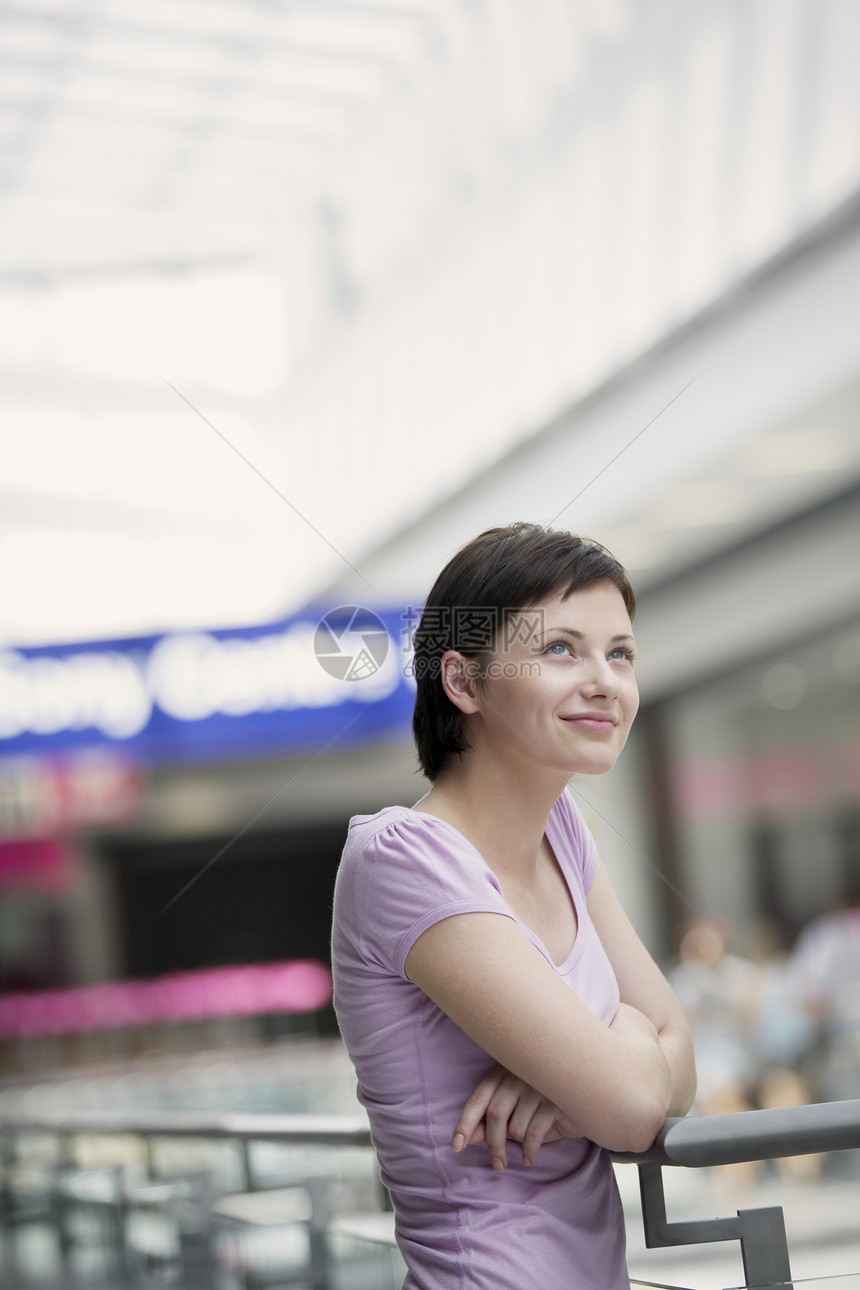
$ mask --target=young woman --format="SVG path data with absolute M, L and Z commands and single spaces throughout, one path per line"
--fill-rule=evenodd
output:
M 433 787 L 419 803 L 352 819 L 336 886 L 333 943 L 335 1005 L 396 1217 L 397 1240 L 409 1270 L 403 1290 L 616 1290 L 627 1285 L 624 1221 L 608 1152 L 647 1149 L 667 1115 L 685 1114 L 694 1099 L 695 1075 L 688 1028 L 674 996 L 623 912 L 567 786 L 571 776 L 608 772 L 623 747 L 638 707 L 632 628 L 634 597 L 624 570 L 602 547 L 569 534 L 522 524 L 483 533 L 449 561 L 430 594 L 413 642 L 417 692 L 413 727 L 421 766 Z

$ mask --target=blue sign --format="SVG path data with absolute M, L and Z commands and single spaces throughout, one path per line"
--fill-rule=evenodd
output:
M 313 752 L 365 742 L 382 734 L 409 730 L 415 689 L 403 643 L 403 611 L 344 606 L 333 610 L 308 611 L 282 622 L 249 629 L 185 632 L 119 641 L 0 651 L 0 755 L 108 745 L 125 749 L 146 763 L 220 761 L 257 755 Z

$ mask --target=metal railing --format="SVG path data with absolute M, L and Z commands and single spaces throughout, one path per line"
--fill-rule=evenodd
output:
M 860 1148 L 860 1099 L 810 1105 L 667 1120 L 650 1150 L 639 1155 L 618 1155 L 614 1158 L 638 1164 L 646 1247 L 653 1248 L 732 1240 L 740 1241 L 746 1287 L 785 1286 L 792 1281 L 782 1206 L 738 1210 L 735 1217 L 674 1222 L 667 1219 L 662 1173 L 663 1166 L 698 1168 Z
M 786 1287 L 792 1282 L 782 1207 L 739 1210 L 734 1217 L 673 1222 L 667 1218 L 662 1173 L 664 1167 L 698 1168 L 860 1148 L 860 1103 L 859 1099 L 795 1107 L 668 1120 L 650 1149 L 639 1155 L 617 1153 L 613 1159 L 638 1166 L 646 1247 L 653 1248 L 735 1240 L 740 1241 L 746 1287 Z M 0 1139 L 6 1163 L 15 1158 L 20 1141 L 30 1135 L 55 1135 L 64 1159 L 73 1159 L 72 1143 L 78 1135 L 132 1135 L 145 1142 L 150 1163 L 153 1143 L 160 1139 L 198 1139 L 236 1142 L 243 1165 L 242 1187 L 252 1193 L 261 1185 L 254 1174 L 249 1148 L 252 1143 L 310 1146 L 371 1148 L 368 1122 L 360 1115 L 205 1114 L 96 1111 L 75 1111 L 64 1115 L 0 1115 Z M 311 1195 L 318 1209 L 310 1215 L 312 1282 L 322 1290 L 329 1285 L 325 1236 L 329 1217 L 324 1201 Z

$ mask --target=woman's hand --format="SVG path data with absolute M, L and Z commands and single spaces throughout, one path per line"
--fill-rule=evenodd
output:
M 477 1086 L 466 1103 L 454 1131 L 451 1148 L 456 1152 L 468 1146 L 486 1142 L 493 1168 L 501 1172 L 507 1165 L 506 1143 L 509 1138 L 522 1144 L 523 1163 L 528 1166 L 534 1163 L 541 1145 L 564 1138 L 577 1138 L 583 1136 L 570 1119 L 554 1104 L 529 1085 L 498 1064 Z

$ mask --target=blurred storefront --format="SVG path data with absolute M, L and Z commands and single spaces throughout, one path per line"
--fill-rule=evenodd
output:
M 262 627 L 8 651 L 0 664 L 0 722 L 4 734 L 0 774 L 0 983 L 0 993 L 53 989 L 119 979 L 144 979 L 214 967 L 295 960 L 327 963 L 332 885 L 348 815 L 384 789 L 377 778 L 355 772 L 368 750 L 378 756 L 409 727 L 412 691 L 403 656 L 401 615 L 347 605 L 337 610 L 312 610 Z
M 761 922 L 776 923 L 789 943 L 812 917 L 847 902 L 860 903 L 860 615 L 836 629 L 816 630 L 753 663 L 666 702 L 660 714 L 667 764 L 674 848 L 683 866 L 685 886 L 697 909 L 719 909 L 748 931 Z
M 665 959 L 679 918 L 715 908 L 743 929 L 768 916 L 790 937 L 856 874 L 860 567 L 860 8 L 849 0 L 476 4 L 341 7 L 328 15 L 236 5 L 196 5 L 193 36 L 163 7 L 127 22 L 96 4 L 84 33 L 43 9 L 6 15 L 4 33 L 20 56 L 13 174 L 0 214 L 0 273 L 6 276 L 3 416 L 16 431 L 1 538 L 8 620 L 0 669 L 0 969 L 6 991 L 294 956 L 326 957 L 330 890 L 348 816 L 422 795 L 408 732 L 411 693 L 400 663 L 404 629 L 448 555 L 486 526 L 532 518 L 592 535 L 620 555 L 636 583 L 642 716 L 613 775 L 573 787 L 625 900 L 651 949 Z M 356 649 L 340 676 L 318 631 L 343 605 L 381 616 L 390 642 L 386 662 Z M 160 50 L 170 53 L 175 98 L 154 108 L 166 91 Z

